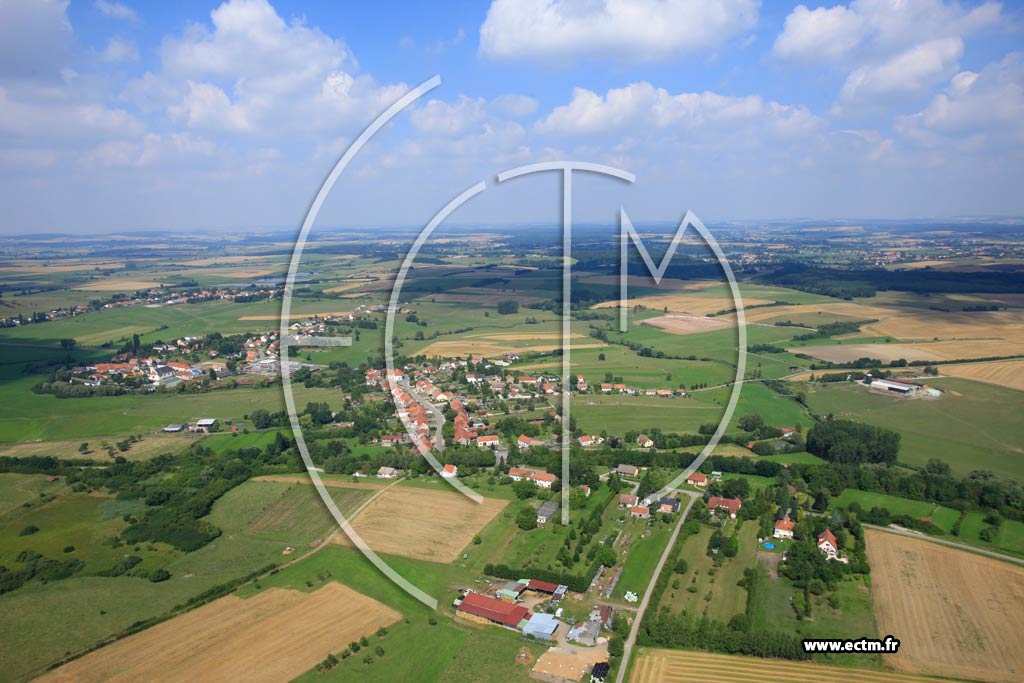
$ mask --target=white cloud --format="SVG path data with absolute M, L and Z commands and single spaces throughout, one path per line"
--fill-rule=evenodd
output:
M 926 108 L 915 114 L 897 119 L 896 129 L 909 139 L 930 146 L 946 145 L 953 141 L 998 145 L 1004 154 L 1024 144 L 1024 53 L 1016 52 L 1008 55 L 999 62 L 991 64 L 979 73 L 961 72 L 952 79 L 946 91 L 935 96 Z
M 756 24 L 759 4 L 758 0 L 722 0 L 718 2 L 693 0 L 493 0 L 480 31 L 480 54 L 491 59 L 555 61 L 591 57 L 640 62 L 663 60 L 673 56 L 713 49 L 732 37 L 751 29 Z
M 609 91 L 603 96 L 583 88 L 575 89 L 570 103 L 556 108 L 535 126 L 539 133 L 565 135 L 596 134 L 614 131 L 630 131 L 639 134 L 651 129 L 684 131 L 718 126 L 731 131 L 748 124 L 773 137 L 784 137 L 812 133 L 821 122 L 806 109 L 763 100 L 760 96 L 733 97 L 710 92 L 672 94 L 647 82 L 642 82 Z
M 96 9 L 106 16 L 113 18 L 131 21 L 138 21 L 139 18 L 134 9 L 124 4 L 107 0 L 95 0 L 95 5 Z
M 186 123 L 189 128 L 242 132 L 250 130 L 252 126 L 244 109 L 232 103 L 225 92 L 216 86 L 208 83 L 197 83 L 188 81 L 189 92 L 181 102 L 169 108 L 169 112 L 174 119 Z
M 813 10 L 804 5 L 797 6 L 786 19 L 784 27 L 774 44 L 773 52 L 781 58 L 817 63 L 823 60 L 841 60 L 845 58 L 884 59 L 912 45 L 943 38 L 961 38 L 995 26 L 1003 19 L 1001 5 L 996 2 L 987 2 L 968 11 L 955 1 L 937 0 L 855 0 L 846 6 L 840 4 L 830 8 L 819 7 Z
M 503 118 L 521 118 L 533 114 L 537 108 L 537 101 L 527 96 L 510 94 L 499 96 L 490 101 L 480 98 L 470 98 L 462 94 L 456 102 L 451 104 L 438 99 L 430 100 L 412 112 L 411 119 L 413 126 L 420 132 L 434 135 L 453 136 L 479 131 L 486 126 L 499 127 L 507 122 Z
M 35 2 L 20 2 L 16 0 L 0 0 L 0 76 L 30 79 L 56 79 L 70 60 L 73 31 L 66 12 L 69 3 L 65 0 L 39 0 Z
M 919 44 L 877 65 L 859 67 L 848 76 L 840 93 L 840 103 L 850 103 L 882 97 L 912 93 L 920 93 L 949 76 L 956 70 L 958 61 L 963 56 L 964 44 L 960 38 L 943 38 Z
M 511 94 L 497 96 L 490 104 L 497 114 L 515 118 L 529 116 L 535 113 L 538 107 L 538 101 L 531 97 L 523 95 Z
M 811 10 L 801 4 L 786 18 L 783 32 L 776 39 L 773 50 L 776 55 L 787 59 L 817 61 L 823 59 L 834 60 L 846 55 L 860 43 L 867 29 L 867 23 L 858 13 L 841 5 L 830 8 L 821 7 Z
M 95 146 L 78 160 L 81 165 L 88 168 L 133 167 L 143 167 L 172 163 L 184 160 L 192 160 L 196 157 L 211 157 L 215 147 L 210 141 L 195 137 L 187 133 L 175 133 L 163 135 L 148 132 L 138 141 L 108 141 Z
M 125 110 L 108 108 L 98 103 L 69 101 L 65 99 L 48 99 L 44 101 L 32 101 L 15 97 L 7 90 L 0 86 L 0 133 L 31 138 L 53 140 L 84 140 L 115 136 L 128 136 L 141 134 L 144 129 L 143 124 Z
M 139 55 L 137 47 L 134 41 L 122 39 L 114 37 L 110 38 L 106 46 L 100 55 L 103 61 L 114 63 L 133 61 L 138 61 Z

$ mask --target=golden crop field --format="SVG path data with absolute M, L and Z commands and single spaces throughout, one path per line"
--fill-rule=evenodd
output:
M 250 683 L 286 683 L 315 666 L 327 653 L 340 651 L 352 642 L 400 619 L 398 612 L 339 583 L 332 582 L 312 593 L 272 588 L 246 599 L 230 595 L 102 648 L 46 674 L 37 680 L 47 683 L 123 683 L 143 681 L 154 683 L 181 681 L 246 681 Z
M 441 563 L 454 561 L 477 533 L 507 505 L 507 501 L 484 497 L 482 503 L 478 504 L 458 493 L 409 487 L 392 487 L 375 498 L 357 514 L 351 525 L 373 551 Z M 332 540 L 343 545 L 352 545 L 346 533 L 337 533 Z
M 1006 387 L 1024 391 L 1024 359 L 1014 361 L 999 361 L 951 365 L 944 365 L 941 369 L 942 374 Z
M 943 683 L 935 678 L 884 671 L 820 665 L 812 663 L 717 654 L 693 651 L 645 649 L 641 649 L 630 679 L 631 683 L 776 683 L 780 681 L 795 683 L 923 683 Z
M 678 314 L 667 314 L 665 315 L 643 320 L 640 324 L 653 326 L 673 334 L 683 335 L 714 331 L 735 327 L 735 320 L 721 318 L 711 318 L 699 316 L 693 316 Z
M 880 633 L 894 635 L 901 640 L 900 653 L 883 657 L 886 665 L 900 672 L 959 677 L 996 683 L 1017 683 L 1024 679 L 1024 651 L 1021 647 L 1021 637 L 1024 632 L 1024 567 L 925 541 L 874 530 L 866 530 L 867 553 L 872 569 L 872 597 Z

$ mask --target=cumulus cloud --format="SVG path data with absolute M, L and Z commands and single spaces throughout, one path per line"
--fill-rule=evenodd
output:
M 121 39 L 116 37 L 110 39 L 100 55 L 103 61 L 113 63 L 138 61 L 139 57 L 138 49 L 134 41 Z
M 642 132 L 649 129 L 664 130 L 668 129 L 689 130 L 719 126 L 731 128 L 752 124 L 771 136 L 789 136 L 809 133 L 819 126 L 820 120 L 806 109 L 768 101 L 756 95 L 740 97 L 722 95 L 712 92 L 672 94 L 664 88 L 657 88 L 645 81 L 609 91 L 603 96 L 587 89 L 576 88 L 570 103 L 556 108 L 535 126 L 539 133 L 567 135 L 594 134 L 612 131 Z
M 19 2 L 15 0 L 0 0 L 0 76 L 28 79 L 58 78 L 70 60 L 73 31 L 66 12 L 68 5 L 67 0 L 39 0 L 35 2 Z
M 139 18 L 134 9 L 124 4 L 107 0 L 95 0 L 95 8 L 104 15 L 112 18 L 131 21 L 138 21 Z
M 145 127 L 139 120 L 125 110 L 108 108 L 98 103 L 72 101 L 62 98 L 33 101 L 22 98 L 17 98 L 6 89 L 0 86 L 0 133 L 27 138 L 42 138 L 50 140 L 85 140 L 105 137 L 141 134 Z
M 913 47 L 879 64 L 857 68 L 847 78 L 840 93 L 840 102 L 847 103 L 868 100 L 878 97 L 922 92 L 949 76 L 955 70 L 965 48 L 961 38 L 945 38 L 926 42 Z
M 1016 52 L 988 66 L 979 73 L 964 71 L 953 77 L 945 91 L 935 96 L 925 109 L 915 114 L 898 118 L 895 128 L 910 140 L 929 146 L 947 145 L 956 140 L 982 144 L 998 145 L 1005 151 L 1011 146 L 1019 150 L 1024 141 L 1024 53 Z
M 493 0 L 480 31 L 480 52 L 484 57 L 501 60 L 574 60 L 585 56 L 639 62 L 663 60 L 677 55 L 712 50 L 727 40 L 752 28 L 756 24 L 759 4 L 758 0 L 722 0 L 718 2 L 694 0 Z
M 776 39 L 773 49 L 775 54 L 786 59 L 817 61 L 822 59 L 835 60 L 848 54 L 860 43 L 867 29 L 867 23 L 863 17 L 855 11 L 841 5 L 830 8 L 821 7 L 811 10 L 801 4 L 786 18 L 783 31 Z

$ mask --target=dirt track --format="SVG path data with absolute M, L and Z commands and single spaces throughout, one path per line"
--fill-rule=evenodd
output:
M 895 635 L 901 642 L 900 653 L 884 657 L 886 664 L 897 671 L 1007 683 L 1024 681 L 1024 650 L 1019 646 L 1024 632 L 1024 568 L 924 541 L 866 529 L 867 551 L 872 570 L 872 596 L 880 633 Z
M 248 599 L 228 596 L 91 653 L 37 679 L 47 683 L 126 683 L 130 682 L 167 683 L 182 681 L 245 681 L 249 683 L 285 683 L 312 668 L 328 654 L 340 652 L 350 643 L 400 619 L 398 612 L 341 584 L 332 582 L 312 593 L 270 588 Z

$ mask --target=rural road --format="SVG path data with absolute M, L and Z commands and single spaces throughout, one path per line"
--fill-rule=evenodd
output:
M 618 667 L 618 672 L 616 678 L 616 683 L 623 683 L 624 677 L 627 670 L 631 653 L 636 641 L 642 619 L 647 607 L 655 584 L 675 544 L 682 526 L 685 522 L 689 512 L 695 501 L 702 497 L 700 493 L 679 490 L 677 491 L 690 497 L 690 501 L 682 512 L 665 549 L 658 562 L 651 580 L 646 589 L 642 598 L 627 640 L 624 646 L 624 652 Z
M 955 548 L 1001 560 L 1017 564 L 1024 565 L 1024 559 L 948 540 L 935 538 L 923 533 L 901 528 L 886 527 L 863 523 L 863 527 L 902 536 L 926 541 Z
M 442 412 L 432 403 L 424 398 L 414 389 L 411 386 L 405 378 L 399 381 L 402 387 L 422 406 L 435 418 L 435 425 L 434 448 L 439 452 L 444 451 L 443 426 L 445 422 L 445 418 Z

